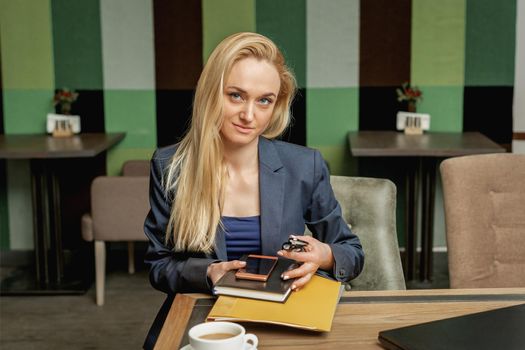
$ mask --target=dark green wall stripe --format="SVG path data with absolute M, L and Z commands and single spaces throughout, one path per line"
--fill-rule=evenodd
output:
M 359 74 L 360 86 L 399 86 L 402 82 L 410 80 L 411 19 L 411 0 L 399 0 L 395 1 L 385 0 L 361 0 L 360 33 L 360 69 Z
M 56 88 L 68 87 L 79 92 L 79 98 L 73 105 L 72 114 L 81 115 L 81 126 L 82 132 L 105 132 L 104 123 L 103 76 L 102 59 L 100 12 L 100 5 L 99 0 L 71 1 L 66 0 L 51 0 L 52 14 L 54 54 L 55 82 Z
M 466 19 L 466 42 L 465 65 L 465 86 L 514 86 L 514 72 L 516 25 L 516 0 L 502 0 L 498 1 L 488 0 L 467 0 Z
M 256 5 L 256 26 L 257 32 L 267 36 L 273 40 L 281 49 L 285 54 L 288 65 L 292 68 L 294 72 L 300 87 L 306 87 L 306 2 L 303 0 L 257 0 Z
M 293 71 L 296 77 L 298 85 L 301 88 L 298 95 L 295 100 L 292 110 L 294 119 L 291 127 L 287 134 L 282 139 L 302 145 L 306 145 L 306 100 L 307 96 L 306 83 L 306 1 L 302 0 L 291 0 L 287 1 L 273 0 L 257 0 L 256 5 L 256 26 L 257 32 L 267 36 L 277 44 L 285 56 L 288 65 Z
M 102 60 L 100 14 L 100 7 L 99 0 L 84 0 L 80 1 L 62 0 L 52 0 L 52 9 L 55 77 L 55 84 L 57 88 L 66 87 L 77 89 L 102 89 L 103 85 L 102 74 Z
M 156 74 L 156 85 L 158 89 L 194 89 L 198 80 L 202 67 L 202 26 L 201 1 L 174 0 L 172 1 L 153 1 L 154 11 L 155 64 Z

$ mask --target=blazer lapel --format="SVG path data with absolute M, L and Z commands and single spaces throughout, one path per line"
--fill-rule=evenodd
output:
M 282 221 L 285 189 L 285 178 L 282 164 L 274 144 L 270 141 L 260 136 L 258 145 L 259 151 L 259 182 L 261 221 L 261 250 L 262 254 L 273 255 L 281 248 L 280 234 Z

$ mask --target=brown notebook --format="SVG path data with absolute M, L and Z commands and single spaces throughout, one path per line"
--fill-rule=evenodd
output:
M 275 267 L 271 273 L 267 281 L 256 281 L 236 278 L 235 274 L 236 270 L 232 270 L 227 273 L 218 281 L 214 287 L 214 294 L 219 295 L 224 295 L 263 300 L 278 302 L 285 302 L 290 294 L 293 279 L 285 281 L 281 279 L 281 274 L 286 271 L 295 267 L 296 261 L 283 258 L 279 258 Z M 245 256 L 239 260 L 245 260 Z

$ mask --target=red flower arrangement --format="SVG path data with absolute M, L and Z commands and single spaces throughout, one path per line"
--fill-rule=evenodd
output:
M 418 102 L 418 100 L 422 100 L 422 93 L 419 89 L 418 87 L 411 87 L 409 83 L 405 82 L 406 83 L 403 83 L 401 88 L 396 89 L 396 91 L 398 95 L 398 101 L 400 102 L 405 101 L 409 101 Z
M 71 107 L 73 103 L 77 100 L 79 94 L 73 90 L 66 88 L 56 90 L 53 100 L 54 107 L 58 105 L 60 110 L 62 114 L 69 115 L 71 111 Z
M 397 88 L 396 90 L 398 97 L 399 102 L 408 101 L 408 107 L 410 112 L 415 112 L 416 103 L 423 99 L 423 95 L 421 91 L 418 87 L 413 87 L 407 82 L 402 84 L 401 88 Z

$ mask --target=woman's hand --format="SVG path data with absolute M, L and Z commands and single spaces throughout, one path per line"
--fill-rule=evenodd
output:
M 282 277 L 283 279 L 296 278 L 291 289 L 297 291 L 308 283 L 319 267 L 320 269 L 327 270 L 331 270 L 333 267 L 334 261 L 331 248 L 330 246 L 310 236 L 289 236 L 293 238 L 298 238 L 304 241 L 308 242 L 304 252 L 291 252 L 284 250 L 277 251 L 277 255 L 287 258 L 295 260 L 302 263 L 302 265 L 295 269 L 285 272 Z
M 218 280 L 228 271 L 245 267 L 246 262 L 237 260 L 233 260 L 227 262 L 213 263 L 208 266 L 207 271 L 207 275 L 211 281 L 214 286 Z

